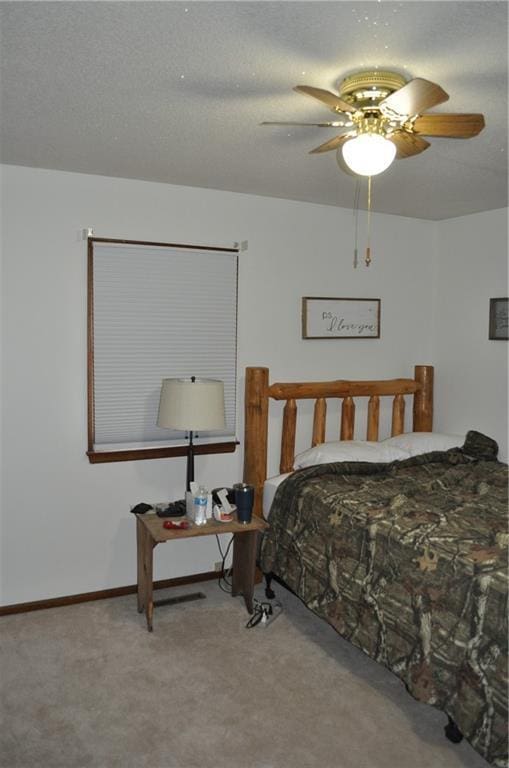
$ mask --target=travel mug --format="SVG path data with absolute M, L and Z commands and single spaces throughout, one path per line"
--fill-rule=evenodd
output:
M 247 524 L 251 522 L 253 505 L 254 503 L 254 486 L 243 483 L 238 483 L 233 486 L 235 495 L 235 502 L 237 509 L 237 519 L 239 523 Z

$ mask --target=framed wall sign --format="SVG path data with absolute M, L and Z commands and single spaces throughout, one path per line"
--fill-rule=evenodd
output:
M 302 339 L 343 339 L 380 338 L 380 319 L 381 303 L 380 299 L 353 298 L 302 297 Z
M 504 298 L 494 298 L 490 299 L 489 328 L 489 339 L 494 340 L 509 340 L 508 309 L 508 297 Z

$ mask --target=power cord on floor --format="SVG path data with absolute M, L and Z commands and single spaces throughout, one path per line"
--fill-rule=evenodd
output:
M 253 613 L 246 625 L 246 628 L 253 628 L 258 625 L 267 626 L 273 622 L 283 611 L 283 605 L 277 600 L 271 602 L 259 601 L 255 598 L 253 601 Z
M 253 600 L 253 613 L 246 625 L 246 628 L 253 628 L 258 625 L 266 626 L 274 621 L 283 612 L 283 606 L 279 601 L 275 600 L 271 602 L 265 601 L 260 601 L 255 598 Z M 228 594 L 232 594 L 232 583 L 231 578 L 233 568 L 225 569 L 225 563 L 234 539 L 233 534 L 228 544 L 226 549 L 223 553 L 219 537 L 216 533 L 216 539 L 219 551 L 222 559 L 220 572 L 218 580 L 218 585 L 220 589 Z

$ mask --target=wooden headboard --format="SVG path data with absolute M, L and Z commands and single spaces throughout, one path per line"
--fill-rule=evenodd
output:
M 315 399 L 312 438 L 312 447 L 325 441 L 327 398 L 342 398 L 340 440 L 350 440 L 354 438 L 355 410 L 354 397 L 369 397 L 366 440 L 378 441 L 379 425 L 380 397 L 393 396 L 391 435 L 398 435 L 404 431 L 405 395 L 413 395 L 413 431 L 432 431 L 433 411 L 433 366 L 420 365 L 414 367 L 414 378 L 385 380 L 348 381 L 344 380 L 313 382 L 277 383 L 269 384 L 269 369 L 264 367 L 246 367 L 245 400 L 244 480 L 255 487 L 255 514 L 262 515 L 262 501 L 263 485 L 267 477 L 267 454 L 269 398 L 286 401 L 283 412 L 280 464 L 280 473 L 292 471 L 294 461 L 297 415 L 297 399 Z

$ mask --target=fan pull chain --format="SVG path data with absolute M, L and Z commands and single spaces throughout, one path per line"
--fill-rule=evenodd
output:
M 353 267 L 356 269 L 358 265 L 358 230 L 359 208 L 360 186 L 360 179 L 356 179 L 356 184 L 354 196 L 354 204 L 353 208 L 354 218 L 354 248 Z
M 368 200 L 367 223 L 367 243 L 365 259 L 365 263 L 366 267 L 369 267 L 372 261 L 371 256 L 371 207 L 372 203 L 371 198 L 371 190 L 372 178 L 370 175 L 368 178 Z

